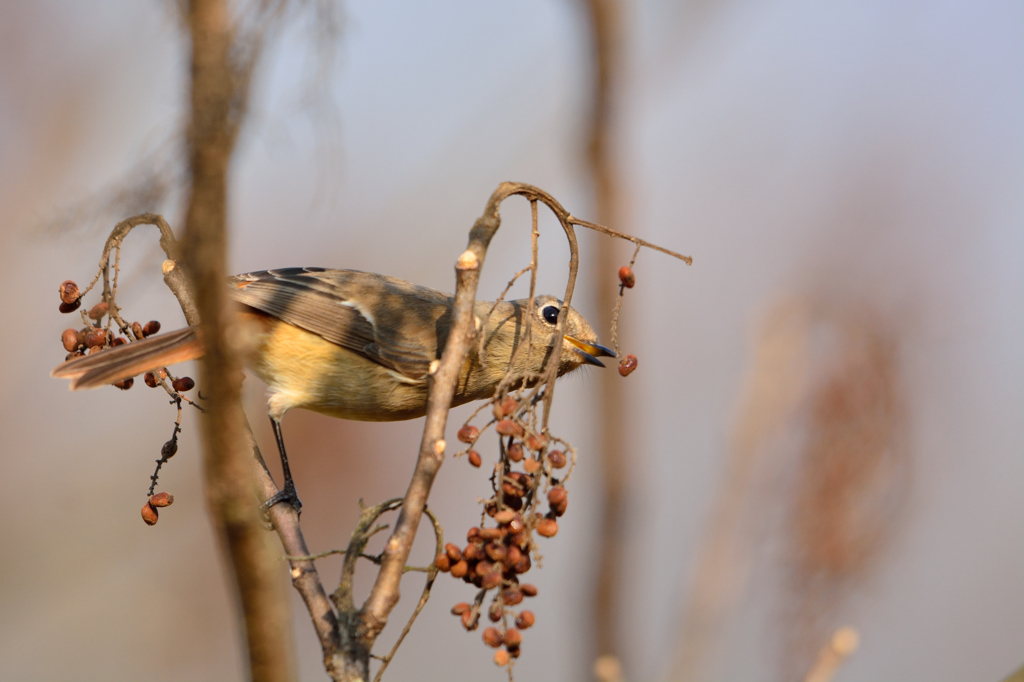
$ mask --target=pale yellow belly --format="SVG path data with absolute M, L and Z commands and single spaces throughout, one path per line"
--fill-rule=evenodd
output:
M 390 421 L 416 418 L 425 414 L 427 390 L 426 380 L 411 380 L 360 355 L 327 341 L 316 335 L 265 315 L 244 314 L 250 330 L 246 336 L 255 342 L 246 352 L 248 367 L 269 386 L 270 394 L 268 404 L 271 415 L 278 419 L 289 409 L 302 408 L 341 418 L 368 421 Z

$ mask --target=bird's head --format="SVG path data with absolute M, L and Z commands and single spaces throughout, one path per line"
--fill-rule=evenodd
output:
M 571 307 L 567 307 L 560 353 L 558 374 L 562 375 L 584 364 L 605 366 L 598 358 L 603 357 L 616 357 L 614 352 L 598 343 L 597 335 L 592 327 L 583 316 Z M 515 317 L 531 315 L 532 352 L 530 354 L 529 366 L 532 371 L 541 372 L 548 357 L 548 350 L 555 335 L 560 312 L 562 308 L 562 302 L 553 296 L 544 295 L 535 297 L 531 310 L 529 306 L 529 299 L 520 299 L 509 302 L 519 314 Z M 519 333 L 522 334 L 525 327 L 525 318 L 520 326 Z

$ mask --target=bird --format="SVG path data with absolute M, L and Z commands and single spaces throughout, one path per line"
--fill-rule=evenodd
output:
M 280 493 L 263 503 L 264 510 L 284 500 L 301 509 L 286 455 L 281 422 L 289 409 L 304 409 L 339 418 L 366 421 L 401 421 L 425 415 L 427 402 L 427 377 L 431 362 L 440 358 L 452 323 L 454 299 L 450 294 L 389 276 L 355 270 L 297 267 L 245 273 L 228 278 L 228 293 L 236 304 L 243 363 L 266 384 L 268 413 L 281 459 L 285 483 Z M 480 342 L 471 346 L 460 372 L 451 406 L 493 397 L 504 379 L 503 391 L 534 385 L 540 379 L 552 352 L 556 328 L 563 306 L 566 312 L 557 372 L 560 377 L 584 365 L 604 366 L 598 357 L 616 357 L 613 351 L 599 344 L 596 332 L 581 314 L 552 295 L 540 295 L 530 299 L 474 303 Z M 199 358 L 203 353 L 201 325 L 161 334 L 62 363 L 50 375 L 71 380 L 71 391 L 102 386 L 171 364 Z M 525 337 L 528 316 L 530 333 L 527 346 Z

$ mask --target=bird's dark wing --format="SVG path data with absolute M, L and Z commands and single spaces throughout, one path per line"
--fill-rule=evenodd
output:
M 310 332 L 412 379 L 419 379 L 425 376 L 431 360 L 436 358 L 445 341 L 452 305 L 452 298 L 438 291 L 386 276 L 350 270 L 334 270 L 308 267 L 269 270 L 238 275 L 230 278 L 232 296 L 236 301 Z

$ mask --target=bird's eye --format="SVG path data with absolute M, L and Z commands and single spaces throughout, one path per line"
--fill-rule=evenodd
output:
M 555 325 L 557 322 L 560 308 L 550 305 L 543 308 L 542 313 L 543 318 L 548 324 Z

